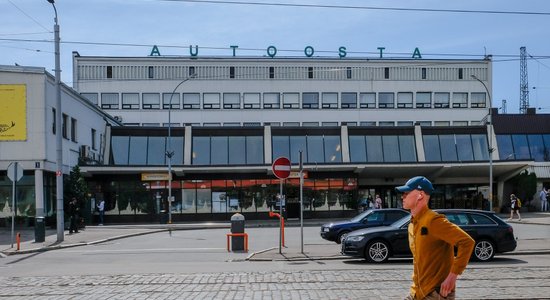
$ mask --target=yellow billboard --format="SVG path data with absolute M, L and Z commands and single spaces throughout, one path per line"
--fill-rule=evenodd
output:
M 26 108 L 26 85 L 22 84 L 8 85 L 10 84 L 0 84 L 0 141 L 24 141 L 27 139 Z

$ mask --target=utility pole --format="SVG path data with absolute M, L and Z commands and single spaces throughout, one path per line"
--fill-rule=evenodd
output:
M 62 139 L 62 124 L 61 85 L 60 78 L 61 74 L 60 63 L 60 40 L 58 19 L 57 12 L 54 0 L 46 0 L 53 5 L 55 16 L 54 21 L 55 57 L 55 74 L 56 96 L 56 113 L 55 117 L 56 127 L 56 200 L 57 242 L 62 242 L 64 239 L 64 205 L 63 196 L 64 192 L 63 185 L 63 176 Z

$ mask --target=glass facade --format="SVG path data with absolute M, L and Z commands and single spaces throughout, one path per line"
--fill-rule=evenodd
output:
M 546 161 L 550 161 L 550 134 L 505 134 L 501 135 L 497 135 L 497 144 L 499 151 L 500 160 L 523 160 Z
M 306 163 L 338 163 L 342 162 L 341 143 L 340 136 L 330 135 L 302 135 L 298 136 L 280 135 L 274 135 L 272 138 L 272 155 L 273 160 L 281 156 L 288 157 L 292 163 L 299 163 L 299 151 L 303 150 L 303 161 Z
M 36 215 L 36 202 L 35 177 L 34 172 L 25 172 L 23 177 L 17 182 L 16 189 L 15 205 L 16 209 L 15 222 L 17 224 L 28 226 L 33 222 Z M 12 208 L 12 182 L 5 173 L 0 172 L 0 224 L 6 225 L 11 224 Z M 44 173 L 43 180 L 43 184 L 44 190 L 43 194 L 44 198 L 44 207 L 43 216 L 48 217 L 55 216 L 56 207 L 55 186 L 55 174 L 51 173 Z
M 265 128 L 257 126 L 242 128 L 192 128 L 190 152 L 185 155 L 200 172 L 184 171 L 184 175 L 178 174 L 173 178 L 171 189 L 174 200 L 172 207 L 175 221 L 191 219 L 226 219 L 227 215 L 237 212 L 254 214 L 252 218 L 262 218 L 265 212 L 279 209 L 279 180 L 273 179 L 263 169 L 269 167 L 269 159 L 264 156 L 266 152 Z M 333 164 L 343 167 L 345 155 L 342 151 L 342 142 L 348 142 L 350 164 L 403 164 L 419 162 L 414 126 L 407 126 L 379 128 L 359 126 L 347 128 L 347 139 L 343 141 L 340 135 L 344 127 L 282 127 L 271 127 L 271 161 L 282 156 L 288 157 L 294 165 L 298 164 L 300 151 L 302 150 L 304 163 L 311 165 Z M 356 209 L 362 190 L 383 194 L 386 207 L 400 207 L 400 196 L 386 184 L 371 186 L 363 184 L 359 187 L 361 176 L 349 170 L 311 171 L 304 182 L 304 211 L 317 217 L 330 216 L 350 216 Z M 91 184 L 93 199 L 105 199 L 107 206 L 106 216 L 115 216 L 121 220 L 157 221 L 163 211 L 167 212 L 168 182 L 164 180 L 154 181 L 139 178 L 138 174 L 115 177 L 109 175 L 99 176 Z M 147 128 L 137 135 L 125 129 L 114 130 L 111 140 L 111 164 L 125 166 L 166 166 L 166 150 L 171 147 L 176 153 L 172 164 L 184 166 L 184 128 L 176 129 L 169 147 L 165 129 Z M 471 162 L 488 160 L 488 146 L 485 128 L 424 128 L 422 138 L 427 162 Z M 459 185 L 438 186 L 438 191 L 434 196 L 433 207 L 481 207 L 480 185 L 467 185 L 462 192 Z M 507 138 L 499 135 L 499 144 L 508 142 L 514 153 L 539 153 L 537 157 L 543 157 L 546 139 L 550 142 L 550 136 L 526 136 L 508 135 Z M 299 179 L 290 178 L 284 181 L 285 204 L 288 217 L 299 217 Z M 221 166 L 233 166 L 237 172 L 224 169 L 220 172 L 203 169 Z
M 172 136 L 168 142 L 168 137 L 160 136 L 113 136 L 111 139 L 111 163 L 115 165 L 164 165 L 167 163 L 166 158 L 166 150 L 170 150 L 174 153 L 172 157 L 172 164 L 177 165 L 183 164 L 184 137 L 180 136 Z
M 350 161 L 356 163 L 377 163 L 386 162 L 390 163 L 401 162 L 417 162 L 417 157 L 414 136 L 410 135 L 349 135 Z
M 251 213 L 260 213 L 278 209 L 279 203 L 277 198 L 280 181 L 276 179 L 197 179 L 195 180 L 173 180 L 172 185 L 172 194 L 175 199 L 172 205 L 173 209 L 172 213 L 178 215 L 200 214 Z M 121 179 L 116 181 L 96 182 L 91 182 L 90 186 L 92 195 L 96 202 L 104 198 L 106 205 L 106 215 L 125 216 L 141 216 L 141 219 L 153 219 L 162 211 L 167 209 L 166 196 L 168 192 L 166 182 L 141 182 L 129 179 Z M 357 180 L 352 178 L 326 178 L 322 179 L 304 179 L 304 203 L 305 211 L 315 211 L 348 210 L 357 208 L 356 198 Z M 289 214 L 296 214 L 299 210 L 299 179 L 286 179 L 284 186 L 286 198 L 285 205 Z
M 476 161 L 485 161 L 489 159 L 487 139 L 486 135 L 480 134 L 436 134 L 432 135 L 424 135 L 423 139 L 426 161 L 431 162 L 453 162 Z
M 192 165 L 251 165 L 264 164 L 263 145 L 263 136 L 193 136 Z

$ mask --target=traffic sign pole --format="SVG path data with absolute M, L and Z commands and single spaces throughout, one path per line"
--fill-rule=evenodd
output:
M 280 182 L 279 205 L 280 203 L 279 207 L 280 219 L 279 217 L 280 222 L 279 239 L 279 254 L 282 254 L 282 224 L 283 212 L 282 208 L 283 196 L 283 180 L 285 179 L 280 179 Z
M 14 232 L 15 214 L 16 210 L 15 209 L 15 204 L 16 186 L 16 182 L 14 179 L 12 182 L 12 207 L 11 205 L 12 215 L 11 234 L 11 248 L 13 248 L 14 240 Z M 15 173 L 17 176 L 17 167 Z
M 304 248 L 303 227 L 303 177 L 303 153 L 301 149 L 299 152 L 300 156 L 299 163 L 299 170 L 300 190 L 300 225 L 301 231 L 300 229 L 301 235 L 301 253 L 304 254 Z
M 12 162 L 8 167 L 7 173 L 8 177 L 12 182 L 12 204 L 11 208 L 12 212 L 11 241 L 11 248 L 13 248 L 14 240 L 14 228 L 16 209 L 15 210 L 16 190 L 16 182 L 20 180 L 23 176 L 23 169 L 20 164 L 17 163 L 19 162 Z
M 291 163 L 289 159 L 285 157 L 280 157 L 275 159 L 272 165 L 272 169 L 273 173 L 276 177 L 280 179 L 279 205 L 280 219 L 280 225 L 279 248 L 279 254 L 282 254 L 282 250 L 283 220 L 283 203 L 284 199 L 283 192 L 283 181 L 290 176 L 291 167 Z

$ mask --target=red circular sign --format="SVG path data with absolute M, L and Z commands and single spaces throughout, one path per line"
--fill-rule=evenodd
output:
M 280 179 L 285 179 L 289 177 L 290 176 L 291 168 L 291 163 L 289 159 L 285 157 L 280 157 L 276 159 L 275 160 L 272 165 L 272 170 L 275 176 Z

